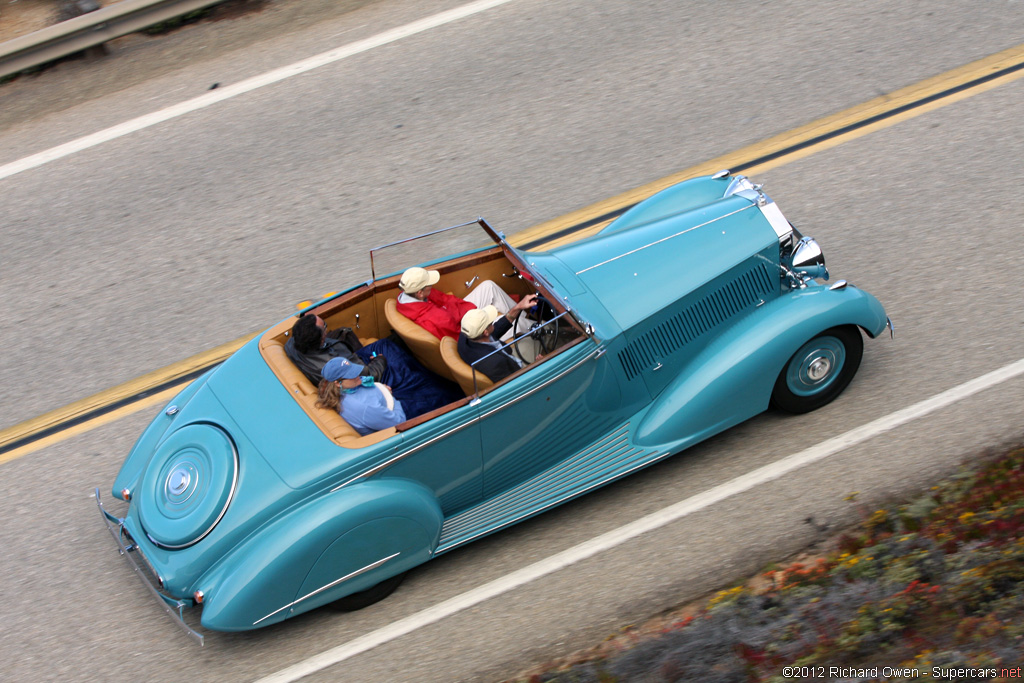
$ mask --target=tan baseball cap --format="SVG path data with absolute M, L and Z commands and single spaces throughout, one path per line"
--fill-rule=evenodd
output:
M 487 328 L 490 325 L 500 316 L 499 311 L 492 305 L 491 305 L 469 311 L 464 315 L 461 321 L 461 330 L 466 334 L 469 339 L 474 339 L 481 336 Z
M 399 282 L 399 286 L 405 293 L 412 294 L 437 283 L 440 278 L 440 273 L 436 270 L 427 270 L 421 267 L 411 267 L 404 272 Z

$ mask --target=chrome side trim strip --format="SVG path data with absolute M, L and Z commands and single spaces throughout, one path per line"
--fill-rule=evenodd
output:
M 366 471 L 354 476 L 335 487 L 328 492 L 333 493 L 350 484 L 361 479 L 369 477 L 385 469 L 394 463 L 399 461 L 432 444 L 474 424 L 479 421 L 480 416 L 478 415 L 456 426 L 421 443 L 377 465 Z
M 380 566 L 401 554 L 395 553 L 390 556 L 377 561 L 338 579 L 276 610 L 253 623 L 253 627 L 257 625 L 261 622 L 277 614 L 298 604 L 303 601 L 335 586 L 342 582 L 355 577 Z
M 476 526 L 487 524 L 490 519 L 503 517 L 514 512 L 516 507 L 532 506 L 560 484 L 572 486 L 611 461 L 636 451 L 628 442 L 628 423 L 609 434 L 602 442 L 589 447 L 551 468 L 485 502 L 446 520 L 442 532 L 442 546 L 445 539 Z
M 576 275 L 580 275 L 588 271 L 607 264 L 619 259 L 636 253 L 689 232 L 712 224 L 715 222 L 750 209 L 757 208 L 756 204 L 749 205 L 697 225 L 660 239 L 646 245 L 641 246 L 576 272 Z
M 201 646 L 204 644 L 204 636 L 191 628 L 184 621 L 183 617 L 184 607 L 192 606 L 188 601 L 174 599 L 159 592 L 149 579 L 145 572 L 131 554 L 137 550 L 136 545 L 125 545 L 121 537 L 126 534 L 123 528 L 123 520 L 107 512 L 101 503 L 99 490 L 97 486 L 94 493 L 99 512 L 104 522 L 118 547 L 120 553 L 129 563 L 136 574 L 151 593 L 159 600 L 162 607 L 180 628 L 191 638 Z

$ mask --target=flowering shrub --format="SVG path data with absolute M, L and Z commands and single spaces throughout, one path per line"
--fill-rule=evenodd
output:
M 896 509 L 867 512 L 858 531 L 839 537 L 836 551 L 813 562 L 798 562 L 763 574 L 768 586 L 757 591 L 742 585 L 721 591 L 710 599 L 701 614 L 674 623 L 656 638 L 641 641 L 621 654 L 533 677 L 538 682 L 611 683 L 617 681 L 783 681 L 783 667 L 820 665 L 871 668 L 883 662 L 930 672 L 933 668 L 1015 668 L 1024 660 L 1024 448 L 1014 450 L 977 471 L 966 471 L 932 488 L 924 497 Z

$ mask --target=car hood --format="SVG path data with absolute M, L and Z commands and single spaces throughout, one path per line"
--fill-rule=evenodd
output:
M 630 328 L 728 270 L 777 242 L 777 235 L 755 203 L 743 197 L 732 196 L 674 213 L 658 202 L 639 204 L 640 214 L 628 212 L 596 235 L 548 252 L 532 252 L 526 255 L 527 261 L 565 297 L 575 311 L 594 326 L 600 336 L 605 337 Z

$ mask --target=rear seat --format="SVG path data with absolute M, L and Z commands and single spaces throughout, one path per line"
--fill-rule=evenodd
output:
M 317 407 L 317 390 L 286 354 L 282 341 L 267 334 L 260 342 L 260 348 L 263 358 L 288 391 L 292 394 L 303 409 L 326 435 L 339 445 L 356 448 L 375 443 L 397 432 L 393 427 L 363 437 L 335 411 Z M 368 344 L 374 340 L 361 340 Z

